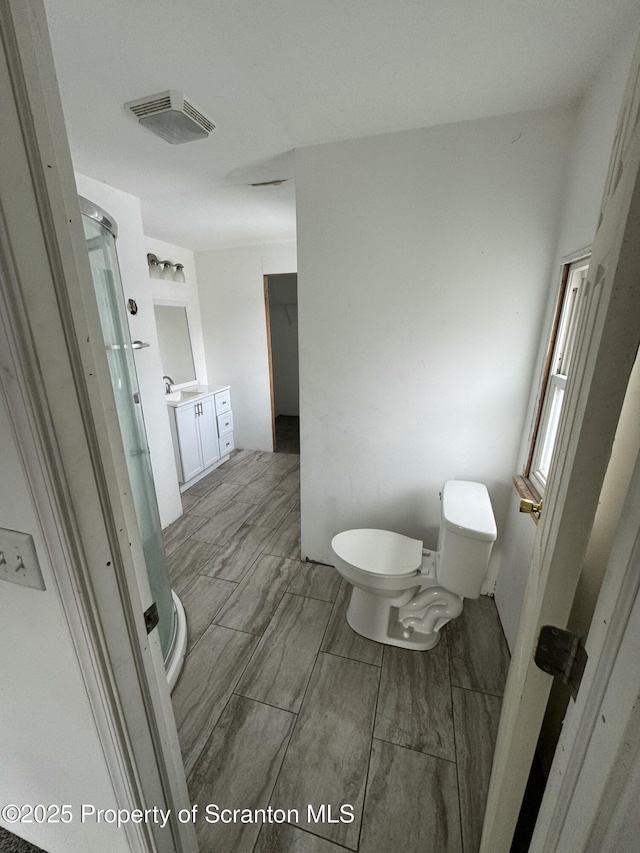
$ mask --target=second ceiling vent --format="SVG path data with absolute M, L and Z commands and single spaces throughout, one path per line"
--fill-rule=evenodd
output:
M 171 144 L 181 144 L 187 142 L 206 138 L 215 126 L 194 104 L 186 99 L 182 93 L 173 90 L 169 90 L 164 92 L 126 103 L 125 107 L 131 110 L 138 119 L 141 124 L 149 129 Z

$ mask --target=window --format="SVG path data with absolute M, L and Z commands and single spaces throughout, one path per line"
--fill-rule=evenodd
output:
M 567 381 L 571 371 L 578 340 L 578 322 L 589 262 L 584 253 L 579 259 L 564 265 L 562 270 L 560 294 L 557 307 L 541 385 L 542 390 L 536 414 L 530 451 L 524 473 L 524 484 L 538 501 L 544 496 L 558 430 Z

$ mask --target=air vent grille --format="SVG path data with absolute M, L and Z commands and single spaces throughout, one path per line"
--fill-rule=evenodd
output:
M 201 113 L 201 112 L 185 99 L 183 106 L 183 111 L 195 121 L 203 127 L 207 132 L 211 132 L 215 128 L 214 124 Z
M 208 118 L 191 102 L 185 99 L 182 93 L 172 90 L 164 92 L 124 104 L 138 119 L 141 124 L 164 139 L 172 144 L 178 144 L 199 139 L 206 138 L 215 127 L 214 123 Z
M 171 100 L 168 94 L 166 97 L 158 98 L 156 99 L 130 105 L 130 108 L 138 118 L 171 108 Z

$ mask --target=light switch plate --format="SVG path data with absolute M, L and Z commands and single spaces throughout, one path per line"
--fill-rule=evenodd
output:
M 35 589 L 45 590 L 46 588 L 40 567 L 33 538 L 30 534 L 8 529 L 0 528 L 0 579 Z

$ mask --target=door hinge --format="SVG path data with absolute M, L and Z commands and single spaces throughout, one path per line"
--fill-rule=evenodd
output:
M 568 685 L 572 696 L 575 700 L 588 658 L 583 639 L 569 631 L 547 625 L 541 628 L 534 656 L 535 663 L 539 668 Z
M 159 617 L 157 605 L 154 601 L 151 606 L 144 612 L 144 617 L 146 630 L 148 634 L 156 627 L 159 621 Z

